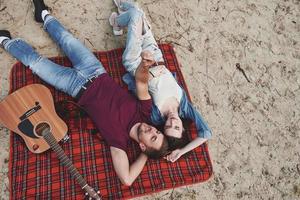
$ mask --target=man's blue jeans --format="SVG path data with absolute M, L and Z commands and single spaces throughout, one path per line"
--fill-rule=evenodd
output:
M 38 54 L 32 47 L 22 40 L 18 38 L 4 41 L 4 48 L 12 55 L 19 60 L 26 66 L 27 66 L 44 81 L 58 89 L 74 97 L 76 96 L 83 85 L 90 79 L 106 72 L 102 65 L 92 52 L 89 51 L 80 41 L 76 39 L 52 16 L 47 15 L 44 24 L 44 28 L 50 36 L 61 48 L 73 64 L 73 68 L 61 66 Z

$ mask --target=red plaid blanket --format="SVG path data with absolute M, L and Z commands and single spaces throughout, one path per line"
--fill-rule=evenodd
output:
M 36 83 L 40 83 L 46 85 L 50 89 L 56 104 L 56 108 L 58 113 L 68 126 L 70 139 L 66 143 L 60 142 L 60 144 L 79 171 L 86 179 L 89 184 L 96 189 L 100 190 L 101 194 L 104 199 L 126 199 L 167 189 L 199 182 L 207 180 L 212 175 L 212 167 L 206 143 L 184 156 L 175 163 L 171 163 L 164 160 L 149 160 L 140 175 L 131 187 L 123 186 L 119 180 L 114 170 L 109 149 L 103 140 L 90 119 L 69 101 L 74 101 L 71 97 L 63 93 L 56 90 L 31 73 L 31 71 L 20 63 L 16 63 L 11 71 L 10 86 L 10 93 L 26 85 Z M 10 185 L 10 199 L 83 199 L 83 192 L 78 184 L 73 180 L 68 172 L 59 162 L 54 152 L 50 150 L 41 154 L 34 154 L 29 151 L 21 138 L 16 134 L 11 134 L 10 143 L 10 161 L 9 165 Z M 125 71 L 121 61 L 123 49 L 116 49 L 110 51 L 94 53 L 110 74 L 122 87 L 126 87 L 121 78 Z M 162 50 L 167 66 L 171 72 L 176 74 L 178 81 L 188 93 L 187 88 L 180 70 L 179 65 L 172 46 L 165 44 L 159 45 Z M 128 155 L 131 162 L 139 155 L 139 149 L 136 145 L 132 143 Z M 50 59 L 57 63 L 66 66 L 71 66 L 70 61 L 64 57 L 58 57 Z M 191 139 L 196 137 L 196 132 L 194 124 L 190 124 L 189 131 Z

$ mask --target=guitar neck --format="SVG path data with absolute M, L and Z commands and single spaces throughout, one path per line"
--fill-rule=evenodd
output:
M 56 154 L 60 161 L 68 170 L 71 175 L 78 183 L 81 187 L 81 188 L 85 190 L 90 197 L 90 199 L 95 198 L 93 199 L 100 200 L 101 200 L 101 197 L 96 193 L 94 189 L 88 185 L 86 181 L 81 175 L 72 163 L 70 159 L 66 156 L 63 150 L 58 143 L 50 131 L 51 130 L 46 129 L 42 131 L 42 133 L 43 137 L 48 144 L 51 148 Z
M 68 170 L 71 175 L 78 183 L 83 189 L 87 186 L 87 182 L 86 181 L 78 171 L 72 163 L 71 161 L 66 155 L 63 150 L 54 137 L 50 131 L 46 131 L 46 132 L 43 136 L 45 140 L 56 154 L 60 161 Z

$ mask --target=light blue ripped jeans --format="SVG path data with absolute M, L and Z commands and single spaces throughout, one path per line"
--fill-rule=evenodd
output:
M 5 40 L 3 43 L 4 47 L 9 53 L 31 69 L 33 73 L 37 74 L 42 79 L 49 84 L 75 98 L 76 96 L 83 85 L 90 79 L 106 72 L 102 65 L 92 52 L 89 51 L 80 41 L 76 39 L 52 16 L 47 15 L 44 24 L 44 28 L 50 36 L 61 48 L 73 64 L 73 68 L 66 67 L 59 65 L 40 55 L 29 45 L 24 41 L 18 38 L 17 39 Z
M 155 40 L 151 31 L 150 26 L 146 19 L 144 12 L 140 9 L 133 2 L 121 2 L 120 8 L 125 11 L 125 12 L 118 16 L 116 19 L 117 24 L 122 27 L 128 27 L 126 45 L 122 58 L 123 64 L 126 69 L 134 78 L 135 72 L 141 61 L 141 53 L 146 50 L 150 51 L 153 55 L 156 62 L 163 61 L 162 53 L 157 44 Z

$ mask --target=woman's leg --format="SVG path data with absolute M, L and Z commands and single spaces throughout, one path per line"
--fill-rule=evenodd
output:
M 120 6 L 125 12 L 118 16 L 116 19 L 117 24 L 122 27 L 128 27 L 128 30 L 125 50 L 123 54 L 123 64 L 129 73 L 134 76 L 136 70 L 141 61 L 141 52 L 146 50 L 150 51 L 153 55 L 155 61 L 163 61 L 162 54 L 154 38 L 149 25 L 142 10 L 139 9 L 135 4 L 128 2 L 121 2 Z
M 92 52 L 88 49 L 77 39 L 60 24 L 58 20 L 48 14 L 45 18 L 44 29 L 48 32 L 50 36 L 60 47 L 65 53 L 72 63 L 74 68 L 78 70 L 78 72 L 88 79 L 106 72 L 102 65 Z
M 136 70 L 142 59 L 141 60 L 142 44 L 142 32 L 143 22 L 142 17 L 143 13 L 140 11 L 134 8 L 132 8 L 117 17 L 116 20 L 117 24 L 124 27 L 128 26 L 126 45 L 122 58 L 123 64 L 127 71 L 131 73 L 134 77 Z
M 29 45 L 21 39 L 10 39 L 3 42 L 4 49 L 9 52 L 13 56 L 23 63 L 26 67 L 27 66 L 36 74 L 42 79 L 49 84 L 62 91 L 74 97 L 75 97 L 78 92 L 83 84 L 84 84 L 86 79 L 78 73 L 76 69 L 61 66 L 45 58 L 40 55 Z

